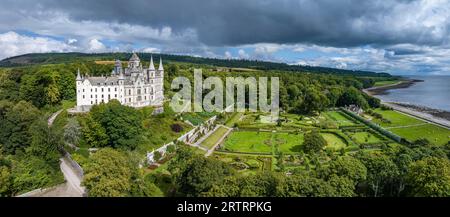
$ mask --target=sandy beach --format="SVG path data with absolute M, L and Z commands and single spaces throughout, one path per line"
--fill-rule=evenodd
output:
M 407 103 L 399 102 L 387 102 L 382 100 L 381 103 L 392 108 L 397 111 L 401 112 L 440 126 L 450 129 L 450 112 L 438 109 L 431 108 Z M 406 80 L 400 81 L 395 84 L 377 87 L 368 88 L 363 90 L 366 93 L 372 96 L 376 97 L 376 95 L 381 95 L 386 94 L 386 91 L 390 89 L 407 88 L 417 82 L 423 82 L 420 80 L 414 80 Z

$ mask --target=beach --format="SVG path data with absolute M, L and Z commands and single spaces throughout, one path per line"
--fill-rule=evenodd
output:
M 380 99 L 382 104 L 390 107 L 395 110 L 417 118 L 422 119 L 428 122 L 450 129 L 450 112 L 448 111 L 428 107 L 409 103 L 400 102 L 384 101 Z M 388 85 L 377 87 L 368 88 L 363 90 L 366 93 L 372 96 L 377 97 L 377 95 L 381 95 L 386 94 L 387 90 L 394 89 L 403 88 L 407 88 L 413 85 L 418 82 L 423 82 L 422 80 L 412 79 L 402 80 L 395 84 Z

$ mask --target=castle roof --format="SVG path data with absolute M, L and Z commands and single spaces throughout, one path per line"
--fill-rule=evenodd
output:
M 160 61 L 158 70 L 163 71 L 161 70 L 165 70 L 163 68 L 162 59 L 160 56 Z
M 152 56 L 151 56 L 149 68 L 151 70 L 155 70 L 155 66 L 154 65 Z
M 140 61 L 140 60 L 136 53 L 133 53 L 130 59 L 130 61 Z

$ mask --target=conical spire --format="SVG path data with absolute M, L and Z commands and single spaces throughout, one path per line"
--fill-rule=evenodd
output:
M 158 70 L 161 71 L 165 70 L 163 68 L 162 59 L 160 56 L 160 61 Z
M 151 57 L 149 68 L 151 70 L 155 70 L 154 64 L 153 61 L 152 54 Z
M 77 70 L 77 75 L 76 80 L 82 80 L 80 73 L 79 67 Z

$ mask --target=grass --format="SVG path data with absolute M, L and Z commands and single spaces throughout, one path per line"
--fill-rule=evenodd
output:
M 410 141 L 415 141 L 415 140 L 424 138 L 429 140 L 430 142 L 434 144 L 441 145 L 447 144 L 450 140 L 450 130 L 431 124 L 426 124 L 424 125 L 407 127 L 405 128 L 400 128 L 388 129 L 391 131 L 396 134 L 405 138 Z
M 336 150 L 347 147 L 346 146 L 346 143 L 339 137 L 336 135 L 332 133 L 321 133 L 322 137 L 326 140 L 327 143 L 327 147 L 325 148 L 328 148 Z
M 226 121 L 225 125 L 229 127 L 234 127 L 234 124 L 238 122 L 239 120 L 243 115 L 243 113 L 237 112 L 235 113 Z
M 303 134 L 283 133 L 275 133 L 273 139 L 273 143 L 278 145 L 279 152 L 280 151 L 284 153 L 291 153 L 300 152 L 300 148 L 303 143 L 304 139 L 304 135 Z
M 389 110 L 385 110 L 377 109 L 376 112 L 381 114 L 386 119 L 392 122 L 390 123 L 384 123 L 377 119 L 372 120 L 375 122 L 386 128 L 390 131 L 412 142 L 413 141 L 424 138 L 429 140 L 432 144 L 442 145 L 448 143 L 450 140 L 450 130 L 442 127 L 437 126 L 415 118 L 401 113 L 396 111 Z
M 374 87 L 378 87 L 382 86 L 391 85 L 395 84 L 399 82 L 399 80 L 389 80 L 385 81 L 379 81 L 375 82 Z
M 388 120 L 392 123 L 386 123 L 378 119 L 373 119 L 372 121 L 378 124 L 383 127 L 405 126 L 410 125 L 414 125 L 418 124 L 425 123 L 424 121 L 408 116 L 396 111 L 392 110 L 386 110 L 376 109 L 375 111 L 383 116 L 383 118 Z
M 224 143 L 224 149 L 226 150 L 240 152 L 249 152 L 268 153 L 272 152 L 272 147 L 271 142 L 272 132 L 265 132 L 243 131 L 238 131 L 232 133 Z
M 213 132 L 210 136 L 201 143 L 201 147 L 202 146 L 209 149 L 213 147 L 222 137 L 228 130 L 227 128 L 220 126 L 217 130 Z
M 325 116 L 326 115 L 329 117 L 334 121 L 340 126 L 350 126 L 355 125 L 355 122 L 354 122 L 346 117 L 341 113 L 337 111 L 327 111 L 329 112 L 325 112 Z
M 374 143 L 381 142 L 381 141 L 378 137 L 373 134 L 369 132 L 361 131 L 363 132 L 357 132 L 351 133 L 351 139 L 352 137 L 355 141 L 356 142 L 361 144 L 362 143 Z

